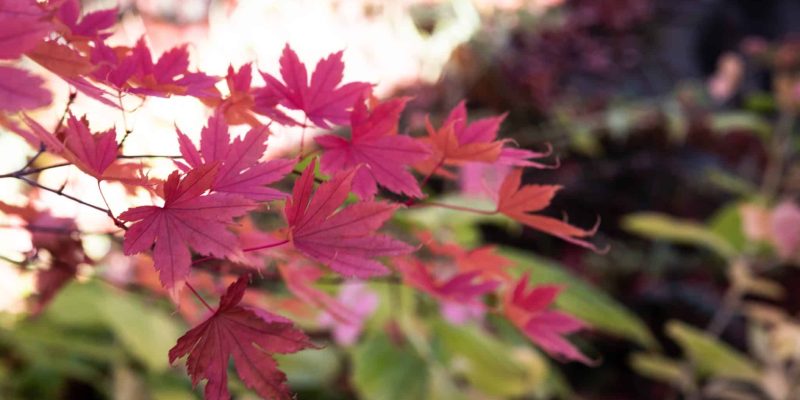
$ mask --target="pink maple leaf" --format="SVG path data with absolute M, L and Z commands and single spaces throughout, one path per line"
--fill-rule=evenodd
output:
M 65 36 L 72 41 L 100 41 L 112 35 L 107 30 L 115 25 L 117 21 L 118 10 L 114 8 L 100 10 L 89 13 L 80 18 L 81 7 L 79 0 L 65 0 L 57 9 L 55 15 L 60 23 L 64 25 Z
M 360 277 L 367 277 L 386 274 L 389 270 L 373 257 L 400 255 L 413 251 L 412 247 L 387 235 L 374 233 L 389 218 L 400 205 L 378 202 L 360 202 L 337 211 L 349 194 L 355 170 L 342 171 L 326 182 L 321 184 L 312 197 L 316 158 L 305 170 L 295 184 L 291 198 L 287 201 L 284 212 L 290 231 L 290 239 L 295 249 L 309 257 L 326 265 L 335 271 L 345 275 Z
M 126 232 L 123 249 L 126 255 L 132 255 L 149 249 L 155 243 L 153 254 L 155 268 L 159 271 L 160 280 L 166 288 L 179 288 L 189 273 L 191 261 L 189 246 L 199 253 L 219 257 L 224 257 L 237 252 L 237 240 L 235 235 L 226 229 L 232 218 L 240 216 L 255 207 L 254 203 L 237 195 L 219 193 L 203 194 L 211 188 L 219 168 L 217 164 L 198 166 L 181 179 L 178 171 L 174 171 L 163 185 L 164 206 L 143 206 L 132 208 L 119 215 L 120 221 L 135 222 Z
M 205 398 L 209 400 L 230 400 L 227 375 L 229 360 L 232 357 L 239 376 L 246 386 L 254 390 L 264 398 L 288 400 L 292 398 L 286 383 L 286 376 L 279 368 L 271 354 L 287 354 L 314 347 L 307 336 L 286 319 L 263 310 L 240 305 L 247 286 L 247 277 L 243 277 L 230 285 L 222 297 L 219 306 L 209 318 L 183 335 L 169 352 L 170 363 L 174 363 L 178 358 L 188 354 L 186 365 L 194 386 L 202 379 L 208 380 L 205 389 Z
M 548 308 L 562 290 L 562 286 L 552 285 L 542 285 L 532 288 L 529 292 L 526 288 L 529 276 L 525 273 L 519 280 L 515 286 L 513 291 L 508 293 L 504 300 L 505 307 L 504 311 L 509 320 L 517 326 L 521 331 L 546 352 L 555 358 L 578 361 L 587 364 L 593 364 L 593 362 L 562 336 L 584 329 L 586 325 L 581 321 L 563 312 L 547 310 Z
M 200 150 L 196 149 L 187 136 L 178 130 L 180 150 L 187 165 L 181 167 L 185 170 L 216 162 L 220 163 L 219 171 L 211 188 L 216 192 L 238 194 L 250 199 L 261 201 L 269 201 L 287 197 L 284 193 L 266 186 L 284 178 L 294 168 L 295 160 L 285 159 L 278 159 L 262 162 L 260 160 L 267 148 L 268 128 L 262 125 L 250 129 L 244 137 L 231 140 L 229 128 L 221 114 L 216 114 L 210 118 L 201 133 Z
M 52 24 L 45 20 L 47 16 L 44 10 L 37 5 L 36 1 L 29 0 L 0 1 L 0 59 L 16 59 L 43 40 L 53 28 Z
M 393 192 L 419 198 L 423 196 L 416 179 L 407 169 L 407 165 L 426 159 L 430 154 L 429 148 L 411 137 L 397 134 L 397 126 L 400 115 L 409 98 L 394 99 L 374 106 L 371 112 L 367 110 L 364 98 L 359 98 L 351 114 L 351 141 L 335 135 L 324 135 L 314 139 L 324 150 L 321 160 L 322 172 L 331 173 L 352 168 L 364 164 L 357 171 L 353 181 L 353 190 L 361 199 L 373 199 L 377 191 L 377 183 Z
M 23 115 L 23 119 L 32 130 L 23 136 L 35 147 L 44 144 L 47 150 L 62 157 L 87 174 L 99 180 L 112 181 L 118 181 L 128 185 L 141 186 L 151 186 L 150 180 L 146 178 L 139 163 L 117 158 L 119 150 L 114 128 L 98 133 L 92 133 L 85 117 L 80 119 L 70 114 L 63 129 L 55 134 L 51 133 L 31 118 Z
M 189 63 L 189 53 L 186 45 L 173 48 L 163 53 L 154 64 L 150 50 L 142 36 L 133 48 L 120 47 L 112 48 L 102 43 L 97 43 L 92 52 L 91 57 L 92 63 L 98 66 L 92 74 L 93 78 L 98 81 L 109 85 L 118 90 L 143 95 L 167 97 L 174 94 L 200 97 L 213 96 L 215 90 L 214 86 L 218 78 L 210 76 L 200 72 L 192 72 L 188 71 Z
M 48 105 L 52 100 L 52 96 L 50 92 L 43 87 L 44 80 L 23 70 L 5 66 L 0 66 L 0 110 L 12 112 L 36 108 Z
M 448 277 L 435 276 L 425 264 L 418 259 L 409 260 L 403 259 L 397 259 L 396 264 L 402 273 L 404 281 L 409 285 L 425 292 L 442 301 L 455 301 L 463 303 L 474 303 L 477 298 L 493 291 L 499 286 L 500 281 L 481 279 L 481 272 L 477 270 L 452 274 Z
M 773 209 L 770 218 L 770 232 L 773 243 L 781 259 L 787 260 L 794 256 L 800 248 L 800 209 L 792 200 L 784 200 Z
M 322 326 L 331 327 L 333 339 L 340 345 L 347 346 L 354 344 L 357 340 L 363 329 L 364 322 L 377 308 L 379 304 L 379 299 L 377 294 L 371 291 L 363 282 L 351 281 L 344 283 L 340 288 L 337 298 L 338 301 L 351 312 L 349 320 L 342 320 L 338 318 L 334 318 L 331 313 L 324 314 L 320 317 L 319 322 Z
M 321 60 L 317 64 L 309 82 L 306 67 L 287 43 L 283 50 L 280 60 L 280 71 L 283 83 L 268 73 L 261 73 L 268 85 L 256 93 L 257 103 L 259 97 L 271 100 L 262 103 L 268 104 L 276 100 L 282 105 L 290 109 L 303 110 L 307 118 L 320 128 L 330 128 L 330 124 L 342 125 L 347 123 L 349 113 L 348 110 L 362 93 L 371 86 L 363 82 L 354 82 L 339 86 L 343 77 L 344 64 L 342 60 L 342 51 L 336 52 Z
M 330 295 L 314 287 L 312 284 L 324 275 L 323 271 L 315 267 L 299 261 L 295 261 L 285 264 L 278 265 L 278 268 L 286 284 L 287 289 L 296 297 L 306 303 L 315 307 L 322 309 L 338 321 L 345 323 L 354 323 L 358 318 L 354 312 Z

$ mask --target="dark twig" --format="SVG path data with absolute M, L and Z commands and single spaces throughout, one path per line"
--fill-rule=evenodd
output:
M 31 186 L 47 191 L 69 199 L 73 201 L 86 206 L 107 214 L 111 214 L 109 210 L 95 205 L 84 201 L 73 196 L 67 194 L 62 191 L 63 187 L 57 190 L 43 185 L 35 181 L 23 176 L 19 176 L 15 178 L 22 180 Z

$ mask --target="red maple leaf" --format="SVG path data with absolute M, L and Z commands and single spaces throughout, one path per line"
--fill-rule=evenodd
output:
M 372 259 L 379 256 L 388 256 L 404 254 L 413 251 L 412 247 L 389 236 L 374 232 L 390 218 L 399 205 L 382 202 L 360 202 L 337 211 L 349 194 L 355 170 L 349 170 L 338 173 L 330 180 L 321 184 L 312 197 L 316 158 L 305 170 L 295 184 L 292 196 L 287 202 L 284 211 L 285 217 L 289 225 L 290 239 L 294 248 L 311 258 L 326 265 L 335 271 L 348 276 L 367 277 L 387 274 L 386 266 Z
M 205 398 L 209 400 L 225 400 L 230 399 L 227 382 L 227 373 L 229 360 L 232 356 L 238 374 L 246 386 L 254 390 L 262 397 L 273 399 L 291 399 L 285 374 L 279 370 L 276 361 L 272 358 L 272 354 L 286 354 L 315 347 L 304 333 L 298 329 L 287 319 L 256 308 L 240 305 L 247 286 L 247 277 L 242 277 L 228 287 L 215 312 L 202 323 L 183 335 L 169 352 L 170 363 L 174 363 L 176 359 L 188 354 L 186 365 L 194 386 L 202 379 L 208 380 L 205 390 Z
M 278 268 L 285 283 L 288 290 L 296 297 L 309 305 L 317 307 L 325 311 L 338 321 L 343 323 L 352 324 L 357 322 L 359 318 L 354 311 L 350 309 L 335 298 L 328 294 L 314 287 L 312 284 L 324 275 L 323 271 L 313 266 L 305 264 L 296 260 L 289 263 L 279 265 Z
M 525 225 L 557 237 L 567 241 L 595 251 L 599 251 L 595 245 L 583 239 L 594 235 L 600 222 L 591 229 L 587 230 L 576 227 L 558 219 L 530 213 L 540 211 L 547 207 L 556 193 L 561 187 L 557 185 L 527 185 L 521 186 L 522 169 L 515 169 L 508 174 L 499 189 L 497 211 Z
M 237 138 L 230 142 L 231 138 L 225 119 L 219 113 L 211 116 L 201 132 L 200 150 L 198 151 L 187 136 L 178 130 L 180 150 L 187 165 L 178 164 L 185 170 L 217 162 L 221 164 L 211 189 L 216 192 L 238 194 L 250 199 L 261 201 L 269 201 L 287 197 L 284 193 L 266 186 L 284 178 L 294 168 L 295 160 L 277 159 L 264 162 L 259 161 L 267 147 L 266 142 L 269 135 L 268 127 L 261 125 L 250 129 L 243 138 Z
M 219 257 L 225 257 L 237 252 L 237 240 L 235 235 L 225 228 L 234 217 L 240 216 L 255 207 L 255 203 L 240 196 L 221 193 L 202 194 L 211 188 L 219 167 L 217 164 L 198 166 L 181 179 L 178 171 L 174 171 L 163 185 L 164 206 L 143 206 L 132 208 L 120 214 L 118 218 L 123 221 L 136 222 L 126 231 L 123 249 L 127 256 L 147 250 L 155 243 L 153 254 L 155 268 L 160 272 L 160 280 L 165 287 L 178 289 L 189 273 L 191 261 L 189 246 L 199 253 Z
M 430 267 L 418 259 L 396 259 L 395 263 L 402 273 L 404 282 L 409 285 L 425 292 L 442 301 L 454 301 L 462 304 L 475 303 L 479 297 L 495 290 L 499 286 L 500 281 L 483 279 L 480 271 L 459 272 L 445 276 L 439 276 L 433 273 Z
M 25 222 L 17 228 L 12 226 L 6 227 L 16 234 L 29 231 L 33 253 L 26 255 L 26 259 L 37 256 L 42 250 L 46 250 L 50 256 L 41 260 L 47 261 L 47 268 L 37 268 L 35 274 L 35 285 L 37 296 L 33 312 L 39 314 L 65 285 L 74 279 L 81 264 L 93 264 L 92 260 L 84 253 L 82 240 L 80 236 L 74 219 L 57 217 L 52 216 L 48 211 L 35 208 L 33 199 L 29 199 L 28 203 L 24 206 L 18 206 L 10 205 L 0 201 L 0 212 L 9 216 L 14 215 Z
M 331 173 L 352 168 L 364 164 L 356 172 L 353 182 L 353 190 L 361 199 L 373 199 L 377 191 L 377 183 L 393 192 L 419 198 L 423 196 L 415 177 L 406 169 L 407 165 L 426 159 L 430 154 L 429 149 L 418 141 L 411 137 L 397 134 L 397 123 L 408 98 L 400 98 L 373 105 L 371 112 L 367 110 L 366 99 L 359 98 L 351 114 L 351 141 L 335 135 L 326 135 L 314 138 L 324 150 L 321 160 L 322 172 Z
M 44 83 L 44 79 L 20 69 L 4 66 L 0 66 L 0 110 L 11 112 L 16 112 L 22 110 L 32 109 L 48 105 L 52 100 L 52 96 L 50 92 L 43 87 Z
M 468 250 L 455 243 L 435 241 L 431 232 L 424 231 L 417 235 L 426 247 L 433 255 L 442 256 L 450 258 L 460 271 L 465 272 L 479 271 L 482 276 L 487 279 L 494 279 L 502 281 L 509 281 L 511 277 L 506 269 L 514 264 L 510 260 L 496 253 L 495 247 L 490 245 Z
M 268 73 L 261 73 L 267 83 L 266 87 L 258 91 L 255 97 L 264 97 L 268 99 L 279 99 L 280 104 L 290 109 L 302 110 L 310 121 L 322 128 L 329 128 L 330 124 L 341 125 L 346 124 L 349 116 L 348 110 L 365 90 L 369 88 L 370 84 L 362 82 L 354 82 L 339 86 L 343 76 L 344 64 L 342 60 L 342 51 L 336 52 L 321 60 L 317 64 L 309 82 L 305 65 L 300 60 L 296 54 L 287 43 L 283 50 L 280 60 L 280 72 L 284 82 L 280 81 Z
M 509 319 L 535 343 L 552 356 L 560 359 L 573 360 L 588 364 L 594 364 L 573 345 L 561 336 L 576 332 L 587 327 L 583 322 L 565 313 L 547 310 L 563 288 L 555 285 L 541 285 L 526 291 L 529 276 L 525 274 L 520 279 L 512 291 L 507 293 L 504 299 L 504 312 Z

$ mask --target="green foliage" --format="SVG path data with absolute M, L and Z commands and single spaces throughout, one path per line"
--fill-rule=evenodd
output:
M 700 376 L 708 376 L 734 378 L 757 382 L 760 376 L 759 371 L 755 364 L 744 355 L 718 339 L 703 331 L 679 321 L 671 321 L 667 324 L 666 333 L 681 346 L 686 356 L 695 366 Z
M 384 335 L 374 335 L 365 339 L 354 348 L 352 357 L 353 367 L 352 381 L 358 393 L 366 399 L 405 400 L 414 400 L 427 398 L 428 385 L 430 377 L 426 361 L 416 352 L 414 348 L 406 344 L 402 346 L 393 343 Z
M 436 334 L 447 353 L 447 360 L 452 370 L 458 371 L 476 388 L 487 394 L 506 397 L 519 396 L 535 391 L 544 381 L 547 369 L 544 360 L 527 346 L 511 347 L 472 326 L 454 326 L 440 321 L 433 326 Z
M 623 228 L 633 233 L 655 240 L 662 240 L 681 244 L 704 247 L 716 253 L 725 258 L 730 258 L 736 254 L 736 250 L 732 244 L 712 230 L 697 222 L 675 218 L 664 214 L 648 212 L 627 215 L 622 222 Z

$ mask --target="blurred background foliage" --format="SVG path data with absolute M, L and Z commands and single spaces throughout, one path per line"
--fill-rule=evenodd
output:
M 366 1 L 327 1 L 322 8 L 352 6 L 367 21 L 390 21 L 396 6 L 413 22 L 415 35 L 443 60 L 438 64 L 419 61 L 418 79 L 398 83 L 387 95 L 414 95 L 404 119 L 408 131 L 420 131 L 425 114 L 440 119 L 463 97 L 474 116 L 509 112 L 500 135 L 513 138 L 521 147 L 540 149 L 551 143 L 562 164 L 556 170 L 526 171 L 525 181 L 564 185 L 555 202 L 578 226 L 591 226 L 598 216 L 603 220 L 597 240 L 612 246 L 608 254 L 595 254 L 489 216 L 454 214 L 453 210 L 425 208 L 398 217 L 445 233 L 447 239 L 468 247 L 495 243 L 515 265 L 514 274 L 530 271 L 533 282 L 565 284 L 556 306 L 588 322 L 593 329 L 575 339 L 597 365 L 560 364 L 544 356 L 506 322 L 489 317 L 483 330 L 473 323 L 455 327 L 442 319 L 434 301 L 390 282 L 370 282 L 380 301 L 360 340 L 351 346 L 333 346 L 280 358 L 281 364 L 299 398 L 379 400 L 533 398 L 631 399 L 800 399 L 800 295 L 799 284 L 800 212 L 796 205 L 800 181 L 795 123 L 800 99 L 800 37 L 792 36 L 800 19 L 800 5 L 793 1 L 519 0 L 452 0 L 392 2 Z M 91 280 L 72 284 L 42 314 L 32 317 L 11 313 L 0 314 L 0 397 L 7 399 L 187 399 L 197 395 L 182 372 L 168 365 L 166 352 L 186 328 L 173 314 L 172 305 L 143 291 L 125 291 Z M 209 11 L 237 7 L 237 1 L 179 2 L 121 1 L 123 13 L 184 29 L 204 25 Z M 324 342 L 330 335 L 309 321 L 306 328 Z M 231 374 L 238 399 L 253 398 Z M 450 192 L 455 183 L 433 180 L 439 191 Z M 449 204 L 468 201 L 454 195 Z M 383 43 L 384 52 L 392 52 L 392 43 Z

